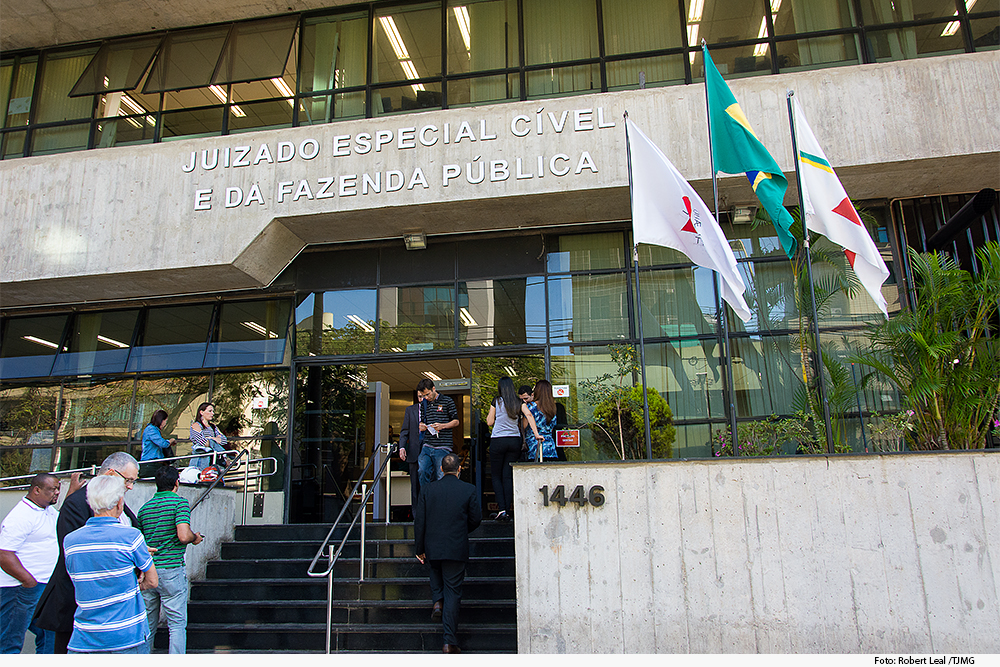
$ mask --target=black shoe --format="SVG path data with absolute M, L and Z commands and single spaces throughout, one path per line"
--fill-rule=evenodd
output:
M 442 651 L 444 653 L 461 653 L 461 650 L 458 645 L 444 644 Z
M 509 517 L 505 511 L 501 511 L 496 514 L 492 519 L 499 522 L 509 521 Z
M 442 601 L 434 601 L 431 617 L 432 620 L 440 620 L 442 617 Z

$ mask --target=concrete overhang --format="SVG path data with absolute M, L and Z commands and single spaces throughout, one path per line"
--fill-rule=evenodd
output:
M 630 218 L 622 114 L 625 110 L 710 203 L 712 190 L 702 86 L 682 86 L 385 117 L 324 125 L 4 161 L 0 165 L 0 246 L 0 305 L 7 308 L 266 288 L 297 254 L 310 245 L 401 238 L 408 230 L 421 229 L 431 236 L 622 220 Z M 788 206 L 796 202 L 784 90 L 794 87 L 816 134 L 852 199 L 883 199 L 964 192 L 1000 186 L 999 59 L 990 53 L 738 80 L 730 85 L 756 132 L 789 177 Z M 720 195 L 725 207 L 754 202 L 753 192 L 742 176 L 720 179 Z

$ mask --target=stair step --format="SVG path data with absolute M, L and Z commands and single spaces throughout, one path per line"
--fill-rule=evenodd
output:
M 269 579 L 287 579 L 306 578 L 310 561 L 303 559 L 243 559 L 239 560 L 217 560 L 209 563 L 206 572 L 207 581 L 222 578 Z M 373 579 L 387 577 L 429 577 L 429 567 L 412 558 L 365 558 L 365 577 Z M 514 556 L 485 558 L 471 558 L 467 567 L 467 576 L 515 576 L 515 561 Z M 335 566 L 335 577 L 359 576 L 361 559 L 340 557 Z M 324 559 L 317 564 L 317 569 L 327 567 Z
M 251 625 L 287 623 L 325 623 L 327 610 L 325 600 L 309 601 L 191 601 L 188 610 L 190 623 L 214 623 Z M 339 624 L 354 623 L 419 624 L 428 621 L 431 607 L 429 597 L 423 600 L 382 600 L 366 601 L 336 600 L 332 608 L 332 621 Z M 502 600 L 462 600 L 462 623 L 489 625 L 496 623 L 516 623 L 516 601 L 512 599 Z
M 302 558 L 311 560 L 319 549 L 322 541 L 316 540 L 301 541 L 283 540 L 265 542 L 241 541 L 222 544 L 222 558 L 228 560 L 284 558 Z M 412 539 L 380 539 L 366 541 L 366 556 L 391 557 L 414 557 L 414 547 Z M 512 538 L 502 537 L 473 538 L 470 542 L 470 556 L 475 557 L 501 557 L 514 555 Z M 360 543 L 357 539 L 348 541 L 341 554 L 341 558 L 358 558 L 360 554 Z
M 191 589 L 191 600 L 231 599 L 238 600 L 268 599 L 275 600 L 326 600 L 326 579 L 312 579 L 289 579 L 277 581 L 266 581 L 242 579 L 217 579 L 194 582 Z M 359 583 L 356 579 L 334 580 L 334 599 L 375 600 L 391 599 L 410 600 L 429 599 L 430 591 L 429 580 L 425 578 L 389 578 Z M 467 577 L 463 585 L 463 599 L 502 599 L 514 597 L 515 581 L 513 577 Z
M 318 543 L 325 539 L 330 530 L 330 524 L 297 524 L 265 525 L 251 524 L 236 526 L 235 533 L 235 541 L 290 540 L 312 540 Z M 366 524 L 366 539 L 388 539 L 413 540 L 413 523 L 386 523 L 376 522 Z M 470 534 L 470 538 L 491 537 L 513 537 L 513 524 L 493 521 L 486 521 Z M 338 542 L 345 534 L 346 526 L 340 526 L 335 533 Z M 356 539 L 360 534 L 360 526 L 355 526 L 350 536 Z

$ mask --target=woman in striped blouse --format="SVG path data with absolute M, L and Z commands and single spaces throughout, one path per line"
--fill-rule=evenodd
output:
M 227 437 L 216 426 L 213 421 L 214 415 L 214 405 L 206 402 L 198 407 L 196 420 L 191 424 L 190 433 L 193 454 L 209 453 L 213 451 L 220 452 L 226 452 Z M 191 465 L 202 470 L 209 465 L 210 458 L 206 456 L 192 459 Z

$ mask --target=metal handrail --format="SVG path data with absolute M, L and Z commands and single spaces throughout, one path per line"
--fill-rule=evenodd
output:
M 97 476 L 99 466 L 95 464 L 87 467 L 66 470 L 52 471 L 41 471 L 25 475 L 13 476 L 0 478 L 0 484 L 9 481 L 21 479 L 29 480 L 42 472 L 58 477 L 62 476 L 71 475 L 75 473 L 88 473 L 93 477 Z M 140 467 L 145 464 L 206 457 L 211 456 L 214 465 L 215 457 L 219 452 L 214 451 L 210 454 L 195 454 L 159 459 L 155 459 L 137 462 Z M 0 489 L 15 490 L 28 488 L 29 485 L 25 485 L 3 486 L 1 484 Z M 145 480 L 153 479 L 151 477 L 139 478 Z
M 191 505 L 191 512 L 195 509 L 210 493 L 219 483 L 224 481 L 225 474 L 231 469 L 246 455 L 249 462 L 250 449 L 244 449 L 229 463 L 226 466 L 220 473 L 218 477 L 214 480 L 198 499 Z M 212 452 L 216 454 L 221 452 Z M 209 454 L 201 454 L 205 456 Z
M 327 535 L 307 569 L 307 575 L 315 578 L 328 577 L 327 600 L 326 652 L 330 653 L 331 643 L 333 584 L 333 570 L 359 517 L 362 521 L 360 572 L 359 581 L 363 581 L 364 565 L 364 525 L 367 502 L 375 492 L 377 481 L 387 469 L 392 456 L 398 449 L 398 445 L 390 443 L 383 445 L 376 445 L 372 450 L 384 449 L 386 455 L 378 472 L 374 474 L 372 486 L 369 490 L 363 480 L 376 461 L 376 456 L 372 456 L 350 494 L 350 499 L 354 498 L 360 488 L 362 492 L 360 511 L 356 513 L 335 552 L 330 544 L 327 569 L 322 572 L 314 572 L 313 568 L 322 556 L 332 536 L 348 508 L 349 501 L 346 501 Z M 387 514 L 390 508 L 386 506 Z

